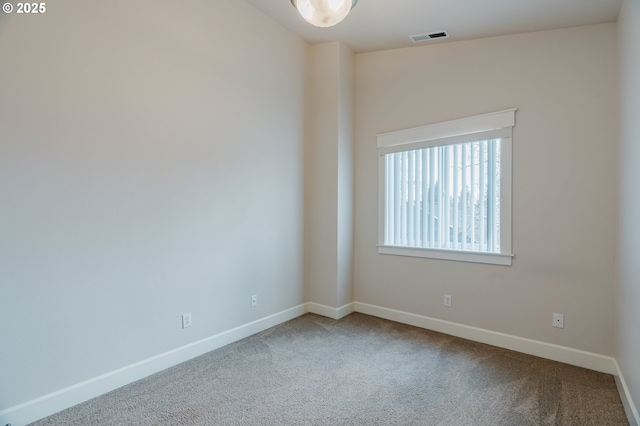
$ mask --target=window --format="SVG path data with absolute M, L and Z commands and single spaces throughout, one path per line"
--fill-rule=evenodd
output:
M 378 253 L 507 265 L 511 265 L 511 175 L 512 129 L 515 124 L 515 109 L 378 135 L 379 171 L 379 224 Z

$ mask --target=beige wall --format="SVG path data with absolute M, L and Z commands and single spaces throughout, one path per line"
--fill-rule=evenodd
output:
M 356 63 L 356 146 L 355 297 L 357 301 L 612 356 L 615 319 L 615 277 L 618 123 L 616 24 L 602 25 L 360 54 Z M 513 143 L 513 249 L 515 257 L 512 267 L 507 267 L 394 256 L 377 254 L 377 167 L 376 134 L 511 108 L 518 107 Z M 553 312 L 565 314 L 565 329 L 551 327 Z M 453 295 L 453 308 L 443 308 L 443 294 Z
M 354 164 L 355 92 L 355 54 L 351 49 L 343 44 L 340 44 L 339 55 L 339 63 L 340 75 L 339 90 L 340 96 L 338 113 L 339 117 L 338 148 L 338 266 L 338 286 L 336 307 L 340 307 L 353 301 L 353 236 L 354 214 Z
M 67 0 L 49 4 L 44 16 L 1 15 L 0 30 L 0 280 L 0 410 L 15 405 L 250 322 L 302 303 L 303 151 L 304 76 L 306 44 L 245 3 L 237 0 L 193 1 L 182 4 L 168 1 L 104 1 Z M 193 314 L 193 327 L 182 331 L 179 316 L 187 311 Z M 259 307 L 250 309 L 251 294 L 259 294 Z
M 305 117 L 305 293 L 307 300 L 333 308 L 337 308 L 352 301 L 353 295 L 352 243 L 353 238 L 353 136 L 355 55 L 349 48 L 337 42 L 309 46 L 307 74 L 307 97 Z
M 638 222 L 640 207 L 640 21 L 640 0 L 626 0 L 620 12 L 619 25 L 621 72 L 621 115 L 620 189 L 619 250 L 619 284 L 618 297 L 619 309 L 618 342 L 616 356 L 633 400 L 637 405 L 640 401 L 640 342 L 638 330 L 640 323 L 640 254 L 640 226 Z

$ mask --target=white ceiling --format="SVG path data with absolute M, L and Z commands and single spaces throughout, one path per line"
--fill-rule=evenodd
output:
M 299 15 L 289 0 L 245 0 L 265 14 L 305 40 L 313 44 L 330 41 L 341 41 L 358 53 L 419 45 L 409 39 L 409 35 L 446 31 L 452 36 L 448 39 L 433 40 L 420 43 L 437 43 L 502 35 L 612 22 L 617 20 L 622 0 L 360 0 L 344 21 L 332 28 L 317 28 L 307 23 Z

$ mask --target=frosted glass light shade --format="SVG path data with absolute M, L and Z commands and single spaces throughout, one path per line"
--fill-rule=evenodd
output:
M 359 0 L 291 0 L 293 5 L 304 19 L 311 24 L 318 27 L 330 27 L 335 25 L 342 21 Z

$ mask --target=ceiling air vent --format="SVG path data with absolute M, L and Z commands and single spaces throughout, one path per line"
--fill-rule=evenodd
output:
M 434 32 L 432 33 L 413 35 L 409 37 L 415 42 L 419 42 L 443 38 L 449 38 L 450 36 L 446 31 L 443 31 L 439 32 Z

